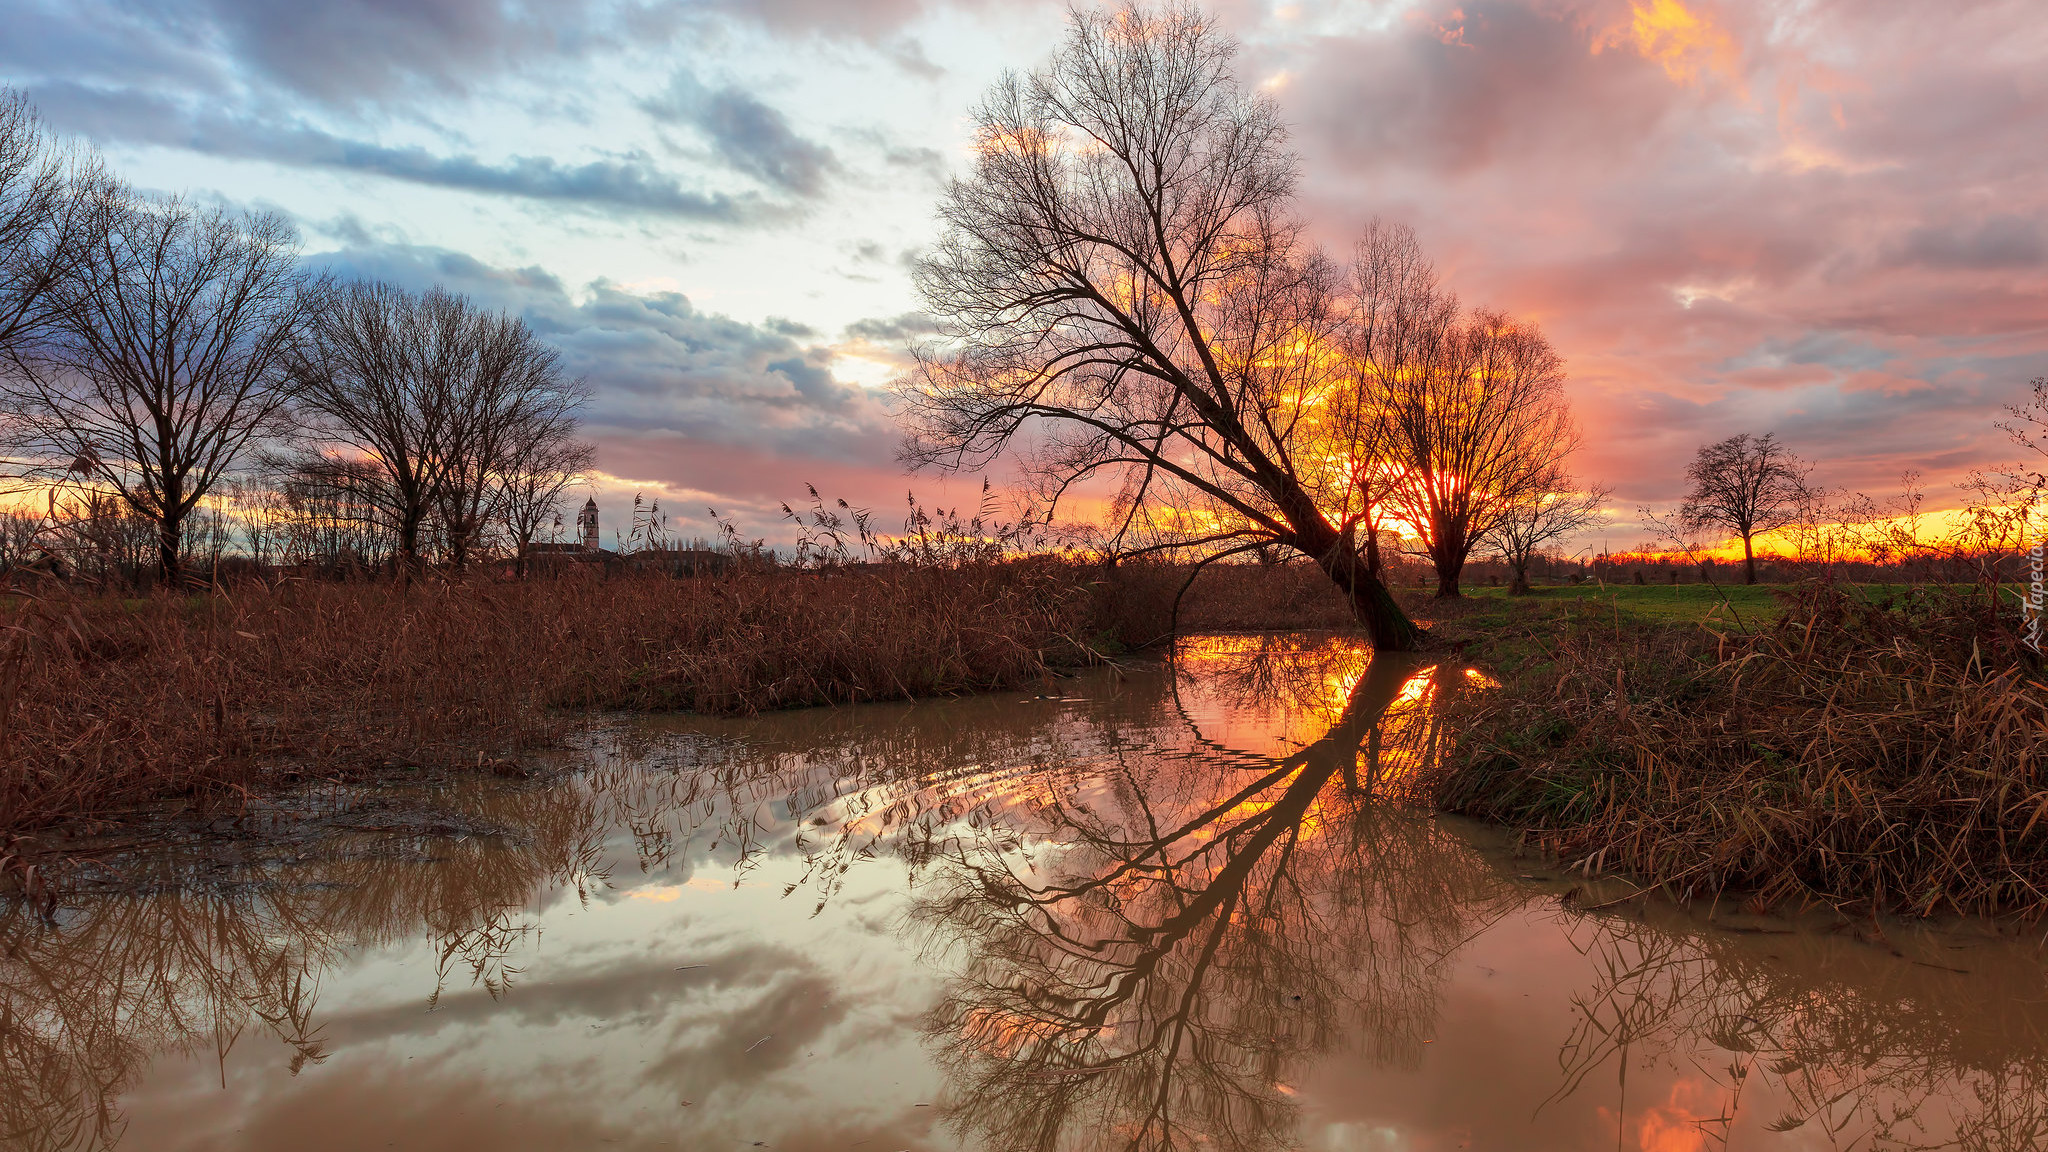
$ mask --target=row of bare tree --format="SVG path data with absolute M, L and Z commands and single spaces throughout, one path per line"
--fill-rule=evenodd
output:
M 295 231 L 281 217 L 138 194 L 110 174 L 96 155 L 55 141 L 20 94 L 0 91 L 0 440 L 22 480 L 113 495 L 155 529 L 157 569 L 166 585 L 183 579 L 189 522 L 235 478 L 261 465 L 304 497 L 332 510 L 356 510 L 389 540 L 400 572 L 421 567 L 429 534 L 451 564 L 465 564 L 494 527 L 525 549 L 566 488 L 590 469 L 592 449 L 576 438 L 575 412 L 586 395 L 582 382 L 564 378 L 557 354 L 521 321 L 437 288 L 422 292 L 309 274 L 299 264 Z
M 913 428 L 903 455 L 912 465 L 978 469 L 1004 450 L 1020 453 L 1053 504 L 1078 485 L 1108 483 L 1119 493 L 1115 541 L 1127 550 L 1192 549 L 1209 559 L 1280 548 L 1311 557 L 1349 597 L 1377 647 L 1406 650 L 1421 639 L 1383 579 L 1382 529 L 1397 522 L 1420 541 L 1439 573 L 1439 596 L 1457 596 L 1464 560 L 1488 540 L 1525 566 L 1533 551 L 1581 527 L 1599 502 L 1564 470 L 1579 438 L 1562 397 L 1563 364 L 1534 324 L 1465 308 L 1443 288 L 1407 229 L 1374 225 L 1345 266 L 1310 244 L 1293 209 L 1298 170 L 1274 101 L 1241 85 L 1229 66 L 1236 46 L 1196 8 L 1075 12 L 1066 41 L 1044 69 L 1003 79 L 974 112 L 978 155 L 972 174 L 951 184 L 940 201 L 944 233 L 915 275 L 942 339 L 924 348 L 906 397 Z

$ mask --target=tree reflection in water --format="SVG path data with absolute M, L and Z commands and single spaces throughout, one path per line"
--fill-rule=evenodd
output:
M 1737 1117 L 1762 1109 L 1767 1131 L 1801 1134 L 1803 1145 L 1839 1149 L 1916 1149 L 2012 1150 L 2048 1148 L 2048 982 L 2037 949 L 2015 948 L 1987 937 L 1963 944 L 1952 933 L 1919 933 L 1894 925 L 1908 951 L 1831 933 L 1764 929 L 1772 943 L 1671 917 L 1659 925 L 1610 917 L 1579 922 L 1577 934 L 1596 974 L 1589 986 L 1571 996 L 1578 1024 L 1559 1049 L 1560 1086 L 1546 1107 L 1579 1093 L 1596 1072 L 1625 1079 L 1626 1069 L 1660 1062 L 1687 1073 L 1711 1108 L 1678 1124 L 1648 1108 L 1638 1120 L 1640 1146 L 1652 1147 L 1651 1132 L 1663 1128 L 1688 1130 L 1687 1147 L 1728 1147 Z M 1961 955 L 1972 968 L 1953 967 Z
M 1193 745 L 1125 749 L 1079 792 L 1044 791 L 994 823 L 935 845 L 913 917 L 939 952 L 957 953 L 960 973 L 925 1025 L 952 1082 L 951 1123 L 994 1148 L 1271 1148 L 1290 1144 L 1295 1121 L 1290 1082 L 1312 1056 L 1362 1044 L 1373 1061 L 1414 1068 L 1432 1032 L 1450 957 L 1479 927 L 1525 900 L 1442 827 L 1383 802 L 1430 752 L 1437 733 L 1436 700 L 1464 677 L 1406 658 L 1268 639 L 1201 654 L 1207 692 L 1277 702 L 1328 727 L 1293 753 L 1256 756 L 1209 731 L 1192 709 Z
M 947 977 L 942 997 L 924 1018 L 926 1046 L 946 1079 L 942 1110 L 962 1142 L 994 1149 L 1264 1149 L 1294 1144 L 1310 1072 L 1349 1064 L 1402 1072 L 1471 1113 L 1509 1087 L 1528 1095 L 1499 1120 L 1508 1136 L 1584 1126 L 1592 1113 L 1624 1148 L 1692 1148 L 1771 1125 L 1802 1147 L 2003 1149 L 2048 1146 L 2048 987 L 2038 953 L 1988 936 L 1958 964 L 1954 934 L 1918 944 L 1891 928 L 1905 959 L 1849 937 L 1804 931 L 1733 935 L 1679 910 L 1626 915 L 1563 910 L 1406 801 L 1445 738 L 1442 705 L 1472 684 L 1468 673 L 1330 640 L 1218 638 L 1183 647 L 1169 676 L 1143 672 L 1072 701 L 1009 696 L 626 729 L 582 774 L 541 788 L 472 780 L 437 801 L 469 835 L 369 816 L 294 855 L 223 873 L 215 855 L 163 853 L 121 893 L 71 901 L 52 925 L 21 905 L 0 902 L 0 1148 L 111 1148 L 123 1129 L 117 1099 L 166 1050 L 226 1055 L 242 1036 L 267 1035 L 289 1047 L 292 1071 L 327 1055 L 317 1006 L 323 975 L 363 951 L 426 938 L 433 950 L 411 964 L 431 982 L 515 995 L 541 900 L 638 865 L 650 881 L 774 871 L 787 897 L 825 907 L 865 860 L 900 860 L 909 886 L 891 888 L 905 933 Z M 1499 1085 L 1461 1083 L 1470 1070 L 1422 1060 L 1439 1031 L 1459 948 L 1497 924 L 1503 940 L 1572 941 L 1585 960 L 1527 987 L 1575 1006 L 1569 1036 L 1529 1023 L 1497 1069 L 1536 1077 Z M 1657 1062 L 1702 1105 L 1608 1110 L 1608 1091 Z M 1361 1114 L 1423 1133 L 1439 1122 L 1381 1094 Z
M 1348 1050 L 1373 1067 L 1414 1071 L 1435 1032 L 1455 952 L 1511 913 L 1575 939 L 1591 979 L 1570 996 L 1576 1025 L 1557 1050 L 1557 1090 L 1532 1108 L 1607 1112 L 1625 1148 L 1726 1147 L 1737 1119 L 1816 1147 L 2008 1149 L 2048 1147 L 2048 983 L 2037 954 L 1985 936 L 1967 974 L 1951 966 L 1953 934 L 1922 941 L 1929 960 L 1839 934 L 1773 927 L 1742 933 L 1704 926 L 1699 913 L 1666 909 L 1658 921 L 1550 908 L 1481 859 L 1468 841 L 1403 805 L 1411 779 L 1438 753 L 1445 698 L 1473 683 L 1469 673 L 1270 639 L 1207 647 L 1184 659 L 1174 693 L 1186 734 L 1116 749 L 1083 781 L 1017 795 L 924 840 L 912 925 L 958 972 L 924 1029 L 949 1079 L 948 1119 L 963 1139 L 1001 1150 L 1291 1147 L 1300 1137 L 1294 1089 L 1315 1060 Z M 1656 1060 L 1708 1106 L 1696 1114 L 1656 1105 L 1610 1113 L 1585 1087 L 1595 1073 L 1619 1078 Z M 1209 716 L 1279 708 L 1323 731 L 1292 751 L 1248 752 L 1244 740 L 1273 729 L 1274 715 L 1236 735 Z M 1480 1108 L 1491 1090 L 1474 1085 L 1459 1094 Z
M 291 1048 L 290 1073 L 327 1058 L 315 1011 L 322 974 L 348 953 L 425 936 L 435 947 L 437 980 L 430 1004 L 450 977 L 465 973 L 494 997 L 503 993 L 518 975 L 509 960 L 532 929 L 530 906 L 537 892 L 585 877 L 604 828 L 588 796 L 567 788 L 469 796 L 473 826 L 498 830 L 494 836 L 398 831 L 336 833 L 313 858 L 279 860 L 236 872 L 224 883 L 218 855 L 165 852 L 136 863 L 119 893 L 70 900 L 53 922 L 20 901 L 0 901 L 0 1147 L 28 1152 L 113 1148 L 124 1128 L 117 1102 L 157 1054 L 169 1051 L 210 1051 L 225 1073 L 228 1053 L 252 1027 Z

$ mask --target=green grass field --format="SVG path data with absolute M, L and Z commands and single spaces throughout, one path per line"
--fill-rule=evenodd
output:
M 1541 664 L 1563 636 L 1597 631 L 1621 634 L 1633 629 L 1705 625 L 1719 632 L 1758 631 L 1776 623 L 1785 608 L 1778 595 L 1795 587 L 1787 584 L 1731 585 L 1687 584 L 1675 586 L 1610 583 L 1541 587 L 1528 596 L 1511 597 L 1500 587 L 1467 588 L 1465 598 L 1447 604 L 1419 593 L 1402 599 L 1411 614 L 1445 643 L 1494 670 L 1510 671 L 1534 661 Z M 1854 595 L 1880 600 L 1907 592 L 1907 585 L 1867 584 L 1854 587 Z
M 1498 674 L 1547 665 L 1563 637 L 1595 632 L 1619 635 L 1635 630 L 1706 625 L 1718 631 L 1744 631 L 1763 628 L 1776 619 L 1783 608 L 1774 594 L 1782 585 L 1755 586 L 1589 584 L 1574 586 L 1540 587 L 1528 596 L 1510 597 L 1499 587 L 1468 589 L 1465 598 L 1449 603 L 1419 597 L 1405 602 L 1411 612 L 1438 640 L 1483 667 Z
M 1714 619 L 1753 625 L 1775 617 L 1781 608 L 1774 592 L 1786 586 L 1762 584 L 1752 586 L 1695 584 L 1667 585 L 1600 584 L 1590 583 L 1576 586 L 1540 587 L 1528 597 L 1509 597 L 1504 588 L 1485 587 L 1467 591 L 1471 598 L 1488 607 L 1518 602 L 1573 615 L 1602 611 L 1640 620 L 1670 623 L 1705 621 L 1712 612 Z

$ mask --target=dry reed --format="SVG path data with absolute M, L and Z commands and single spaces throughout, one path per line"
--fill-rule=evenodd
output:
M 747 568 L 718 577 L 677 579 L 646 572 L 578 568 L 539 580 L 392 583 L 255 582 L 206 594 L 129 600 L 57 590 L 0 601 L 0 876 L 27 867 L 11 838 L 69 820 L 102 816 L 167 796 L 234 805 L 265 790 L 311 777 L 494 765 L 560 738 L 589 709 L 655 709 L 737 714 L 792 707 L 957 694 L 1022 685 L 1161 639 L 1186 568 L 1132 563 L 1113 568 L 1041 556 L 953 563 L 871 563 L 807 570 Z M 1181 614 L 1183 628 L 1316 627 L 1343 624 L 1345 604 L 1313 569 L 1214 566 L 1202 575 Z
M 1519 826 L 1532 843 L 1579 867 L 1629 872 L 1682 897 L 1743 891 L 1761 907 L 1794 900 L 1901 910 L 2041 914 L 2048 911 L 2048 696 L 2036 662 L 2018 646 L 2003 607 L 1983 589 L 1920 589 L 1873 603 L 1839 587 L 1818 584 L 1799 592 L 1776 623 L 1761 631 L 1591 628 L 1564 636 L 1552 654 L 1478 704 L 1438 794 L 1441 806 Z
M 1093 602 L 1086 569 L 1025 561 L 958 568 L 885 566 L 830 573 L 768 571 L 697 580 L 592 573 L 520 583 L 321 584 L 292 581 L 184 598 L 57 597 L 13 600 L 0 633 L 0 837 L 170 794 L 213 799 L 245 797 L 273 781 L 370 769 L 476 764 L 550 742 L 574 722 L 566 708 L 642 708 L 734 713 L 805 705 L 959 693 L 1041 680 L 1053 669 L 1090 660 Z

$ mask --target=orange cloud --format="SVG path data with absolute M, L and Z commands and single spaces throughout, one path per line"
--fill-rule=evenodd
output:
M 1698 86 L 1709 74 L 1718 74 L 1732 81 L 1740 80 L 1740 48 L 1736 40 L 1707 14 L 1690 9 L 1679 0 L 1631 0 L 1632 15 L 1629 23 L 1595 39 L 1591 49 L 1597 54 L 1608 48 L 1627 47 L 1659 65 L 1672 80 L 1689 87 Z

